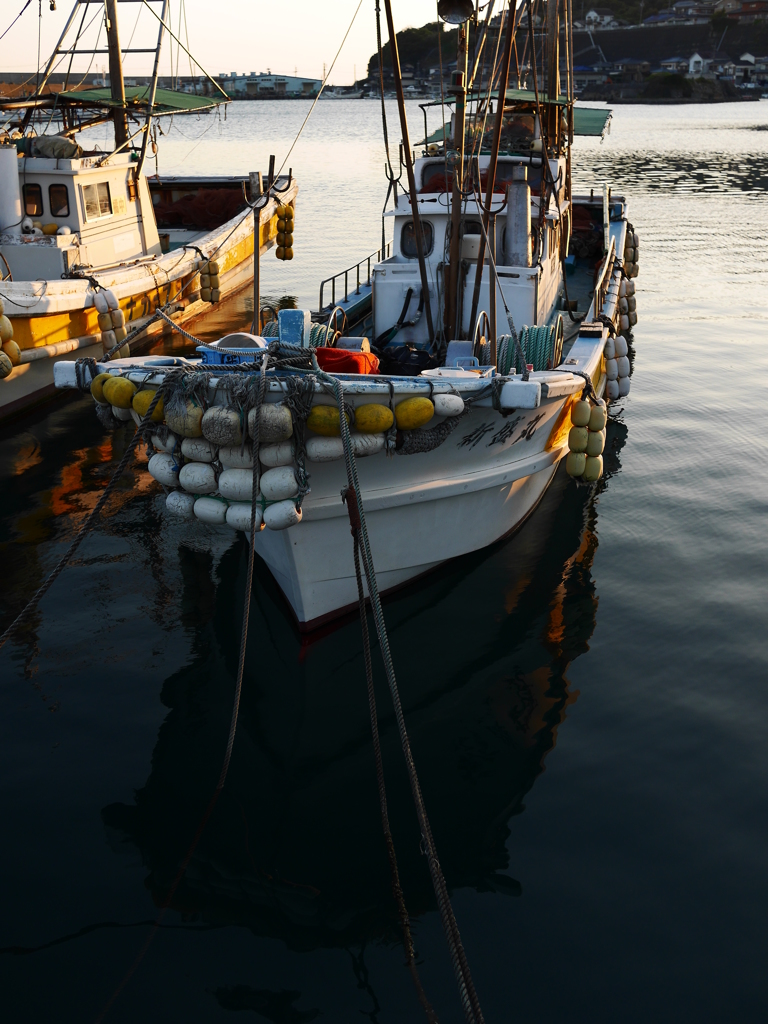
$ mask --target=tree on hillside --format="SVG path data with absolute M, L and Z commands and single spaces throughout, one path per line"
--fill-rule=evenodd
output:
M 442 29 L 442 22 L 433 22 L 418 28 L 409 28 L 397 33 L 397 43 L 401 66 L 411 65 L 423 68 L 438 64 L 438 34 Z M 457 30 L 443 32 L 441 40 L 442 55 L 444 63 L 455 61 L 457 49 Z M 383 64 L 385 73 L 392 68 L 390 52 L 390 44 L 388 40 L 383 46 Z M 378 52 L 369 59 L 368 70 L 368 78 L 378 75 Z

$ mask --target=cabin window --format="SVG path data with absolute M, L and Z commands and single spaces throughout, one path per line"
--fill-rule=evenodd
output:
M 28 183 L 23 186 L 24 207 L 26 216 L 35 217 L 39 217 L 43 215 L 43 203 L 41 186 L 37 184 Z
M 401 233 L 401 253 L 406 257 L 410 259 L 414 259 L 418 257 L 418 252 L 413 221 L 407 221 L 403 227 Z M 434 230 L 432 224 L 428 221 L 421 221 L 423 243 L 425 256 L 428 256 L 432 252 L 434 244 Z
M 82 186 L 81 188 L 85 212 L 86 221 L 94 220 L 112 215 L 112 209 L 109 186 L 108 182 L 102 182 L 97 184 Z
M 69 216 L 69 204 L 68 189 L 65 184 L 53 184 L 49 186 L 49 203 L 51 215 L 55 217 L 65 217 Z

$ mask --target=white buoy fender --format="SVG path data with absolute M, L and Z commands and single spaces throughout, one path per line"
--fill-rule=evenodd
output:
M 625 338 L 621 337 L 617 337 L 615 340 L 615 356 L 619 358 L 627 356 L 628 352 L 628 344 Z
M 266 471 L 261 477 L 261 492 L 267 501 L 279 501 L 297 496 L 298 490 L 298 485 L 293 467 L 278 467 Z
M 456 416 L 461 414 L 464 410 L 464 401 L 459 395 L 449 394 L 433 394 L 432 399 L 436 415 L 447 416 Z
M 168 436 L 166 441 L 162 441 L 159 435 L 152 435 L 151 442 L 154 448 L 163 452 L 174 452 L 178 448 L 179 440 L 175 435 L 169 432 Z
M 242 441 L 242 430 L 240 413 L 236 410 L 220 406 L 214 405 L 204 412 L 201 424 L 203 436 L 217 447 L 226 446 L 226 447 L 239 445 Z
M 635 326 L 638 321 L 637 312 L 629 312 L 628 317 L 630 326 Z
M 229 505 L 226 515 L 226 521 L 229 526 L 235 529 L 249 533 L 251 528 L 251 504 L 248 502 L 238 502 Z M 257 506 L 255 516 L 255 525 L 257 532 L 262 524 L 262 512 L 261 508 Z
M 93 305 L 99 314 L 107 314 L 109 310 L 109 306 L 104 292 L 98 290 L 93 297 Z
M 306 445 L 307 458 L 311 461 L 316 463 L 335 461 L 343 458 L 344 452 L 343 442 L 341 437 L 335 437 L 315 436 L 308 438 Z
M 223 497 L 233 501 L 243 502 L 251 500 L 253 485 L 253 469 L 224 469 L 218 478 L 218 491 Z
M 181 447 L 182 454 L 191 461 L 195 462 L 208 463 L 213 462 L 216 456 L 216 448 L 208 441 L 203 438 L 184 438 Z
M 635 284 L 633 280 L 625 281 L 626 285 L 626 294 L 628 297 L 635 295 Z
M 365 457 L 376 454 L 384 450 L 386 442 L 386 437 L 384 433 L 370 434 L 363 434 L 355 432 L 351 432 L 351 438 L 353 446 L 353 450 L 356 457 Z
M 168 511 L 175 515 L 185 519 L 190 519 L 194 518 L 194 512 L 195 496 L 182 491 L 173 491 L 166 497 L 166 507 Z
M 252 450 L 250 443 L 246 443 L 242 451 L 240 445 L 220 448 L 218 454 L 219 460 L 225 469 L 252 469 L 253 465 Z
M 628 300 L 625 298 L 620 298 L 618 303 L 619 309 L 622 314 L 626 314 L 629 308 L 628 304 Z
M 276 530 L 284 530 L 301 522 L 302 516 L 301 510 L 297 510 L 293 501 L 285 500 L 269 506 L 264 510 L 263 520 L 265 524 L 269 529 Z
M 619 396 L 619 385 L 618 380 L 608 380 L 606 386 L 606 392 L 608 399 L 612 401 L 617 399 Z
M 196 500 L 194 504 L 194 515 L 202 522 L 212 525 L 224 525 L 226 521 L 226 515 L 228 506 L 226 501 L 220 498 L 202 497 Z
M 287 440 L 292 436 L 293 428 L 290 410 L 283 404 L 270 404 L 266 403 L 261 406 L 260 428 L 257 432 L 256 410 L 252 409 L 248 415 L 248 427 L 249 435 L 253 438 L 258 436 L 261 443 L 274 443 Z
M 120 307 L 117 298 L 111 289 L 103 289 L 103 294 L 106 299 L 108 308 L 110 310 L 116 310 Z
M 604 351 L 604 355 L 606 359 L 611 359 L 615 358 L 616 354 L 615 346 L 615 342 L 614 338 L 610 337 L 605 341 Z
M 606 376 L 609 381 L 615 380 L 619 377 L 617 360 L 615 358 L 606 360 Z
M 216 476 L 213 467 L 207 463 L 192 462 L 183 466 L 179 473 L 179 482 L 186 491 L 195 494 L 208 494 L 214 492 L 217 488 Z
M 285 441 L 276 444 L 268 445 L 260 445 L 259 452 L 259 459 L 262 465 L 268 468 L 272 468 L 283 466 L 292 465 L 294 460 L 294 453 L 292 441 Z
M 133 409 L 124 409 L 116 406 L 112 406 L 112 414 L 119 420 L 125 422 L 129 421 L 132 417 Z
M 619 397 L 625 397 L 629 394 L 631 386 L 631 381 L 629 377 L 622 377 L 618 382 L 618 387 Z
M 624 278 L 622 278 L 619 288 L 619 296 L 623 299 L 627 294 L 627 287 L 628 281 Z
M 623 314 L 620 318 L 620 327 L 621 331 L 625 331 L 629 330 L 630 325 L 629 318 L 628 314 Z
M 636 312 L 636 305 L 637 301 L 635 296 L 632 296 L 627 299 L 628 311 L 630 313 Z
M 179 484 L 179 468 L 174 457 L 168 453 L 162 452 L 156 454 L 150 459 L 147 467 L 150 474 L 157 482 L 166 487 L 177 487 Z
M 630 363 L 627 356 L 622 356 L 617 361 L 619 379 L 628 377 L 630 373 Z

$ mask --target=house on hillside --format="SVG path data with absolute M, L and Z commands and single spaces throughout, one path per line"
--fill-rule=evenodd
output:
M 585 19 L 587 29 L 595 29 L 600 28 L 602 29 L 618 27 L 618 23 L 613 12 L 608 9 L 602 8 L 590 9 L 586 14 Z
M 760 19 L 768 18 L 768 0 L 743 0 L 739 14 L 739 20 L 746 21 L 752 21 Z
M 614 79 L 618 79 L 625 83 L 643 82 L 645 76 L 650 73 L 650 63 L 641 59 L 631 58 L 624 58 L 613 63 L 611 74 Z
M 681 57 L 675 56 L 661 61 L 660 66 L 661 70 L 668 73 L 677 73 L 684 74 L 688 72 L 689 64 L 687 60 Z
M 734 72 L 734 64 L 729 55 L 721 51 L 705 51 L 694 53 L 688 60 L 688 74 L 692 77 L 699 77 L 706 75 L 713 77 L 731 77 Z
M 714 13 L 724 13 L 730 16 L 730 15 L 740 13 L 742 4 L 742 0 L 716 0 L 714 7 Z
M 574 91 L 578 94 L 588 87 L 603 85 L 610 82 L 610 65 L 599 63 L 594 65 L 582 65 L 574 67 Z

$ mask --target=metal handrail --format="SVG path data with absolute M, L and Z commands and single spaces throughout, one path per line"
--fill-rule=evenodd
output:
M 353 294 L 360 295 L 361 277 L 360 273 L 361 267 L 366 266 L 367 270 L 367 279 L 365 283 L 366 287 L 371 287 L 371 273 L 372 261 L 380 262 L 391 255 L 392 242 L 388 242 L 384 247 L 374 252 L 356 264 L 324 280 L 320 284 L 318 309 L 322 311 L 325 307 L 323 302 L 325 285 L 331 284 L 331 306 L 336 306 L 337 302 L 336 293 L 336 281 L 344 277 L 344 297 L 342 301 L 347 302 L 349 294 L 349 275 L 354 271 L 356 275 L 356 286 Z
M 610 277 L 615 256 L 615 249 L 616 241 L 615 236 L 612 236 L 609 248 L 599 276 L 594 288 L 593 296 L 594 312 L 595 319 L 602 313 L 603 286 Z

